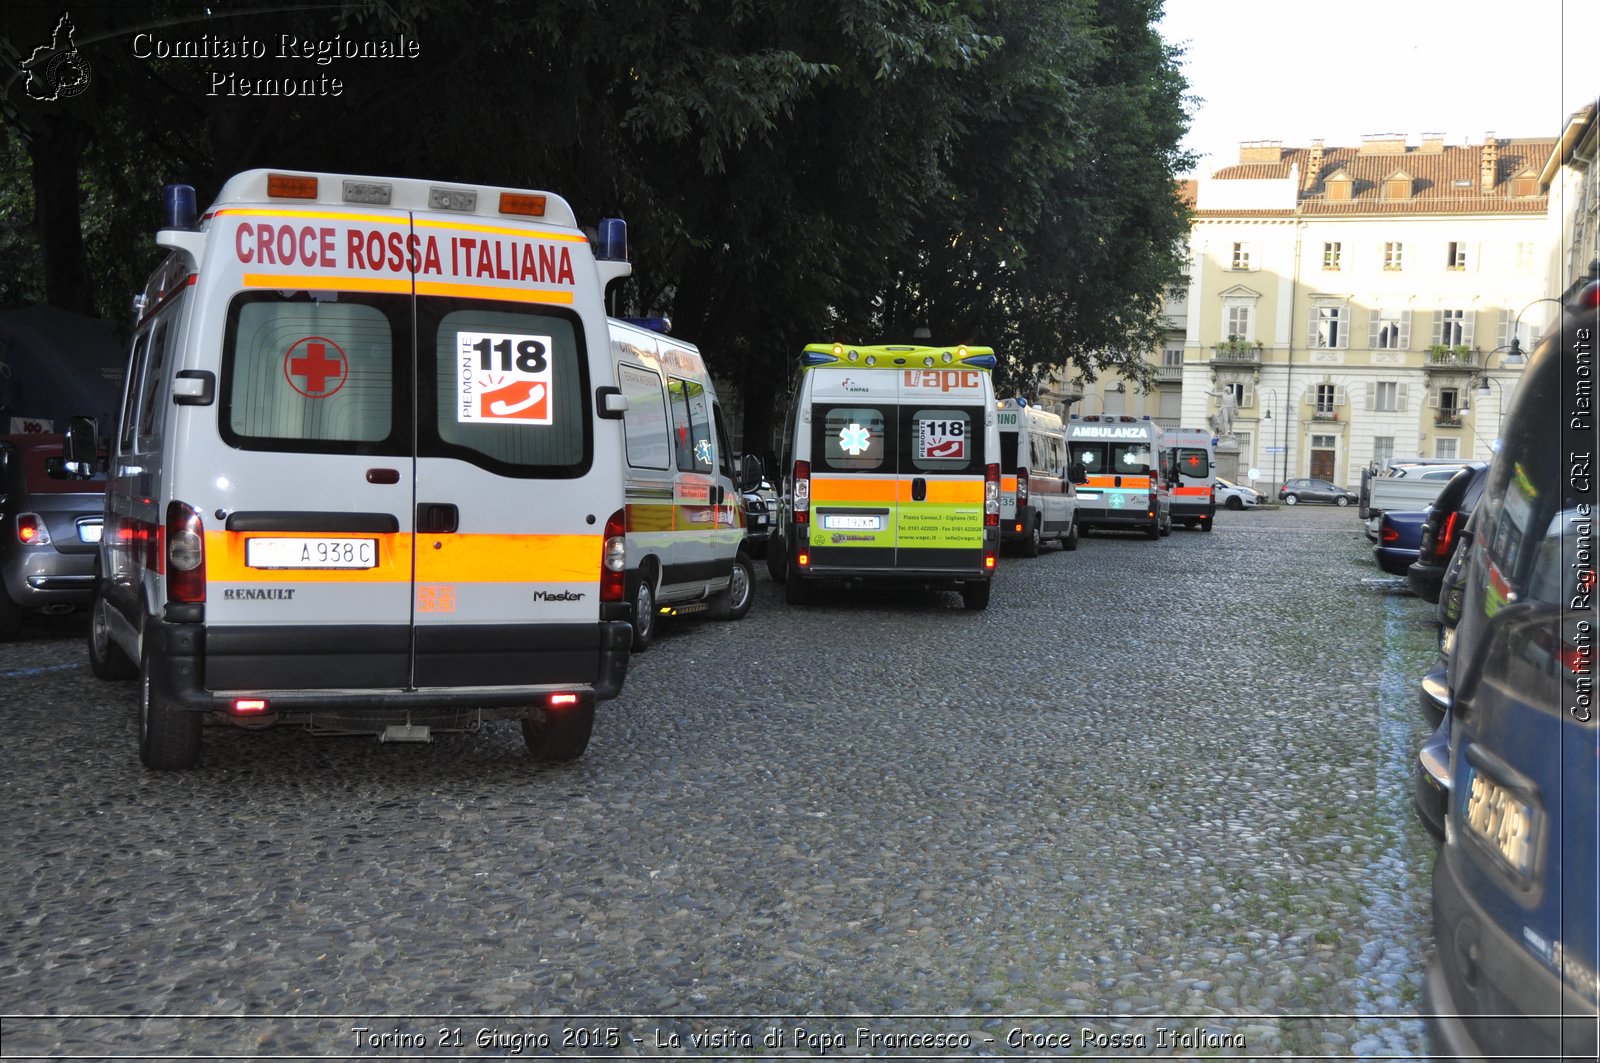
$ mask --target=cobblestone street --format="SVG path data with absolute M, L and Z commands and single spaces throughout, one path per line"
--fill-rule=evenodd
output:
M 84 659 L 82 616 L 47 618 L 0 648 L 4 817 L 0 825 L 0 995 L 5 1055 L 383 1058 L 474 1055 L 891 1056 L 1423 1056 L 1420 983 L 1432 942 L 1428 887 L 1434 850 L 1408 804 L 1414 749 L 1426 734 L 1414 684 L 1433 657 L 1432 609 L 1376 569 L 1353 509 L 1306 507 L 1218 514 L 1213 534 L 1179 530 L 1159 542 L 1101 532 L 1075 551 L 1003 559 L 990 608 L 968 613 L 956 594 L 839 590 L 798 609 L 760 572 L 755 607 L 743 622 L 675 621 L 633 664 L 621 698 L 601 705 L 588 755 L 570 766 L 535 766 L 514 723 L 415 745 L 208 726 L 197 770 L 155 775 L 138 766 L 133 685 L 97 682 Z

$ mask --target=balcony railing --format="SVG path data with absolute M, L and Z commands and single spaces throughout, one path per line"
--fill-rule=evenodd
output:
M 1480 368 L 1483 360 L 1481 351 L 1463 346 L 1449 347 L 1442 345 L 1435 345 L 1428 349 L 1423 368 L 1430 370 L 1474 371 Z
M 1226 341 L 1213 346 L 1213 363 L 1260 365 L 1262 360 L 1262 348 L 1258 345 L 1249 344 L 1242 341 Z
M 1181 383 L 1183 379 L 1183 367 L 1179 365 L 1162 365 L 1155 368 L 1156 382 L 1162 384 Z
M 1463 426 L 1463 420 L 1459 415 L 1446 413 L 1440 413 L 1435 415 L 1434 422 L 1435 427 L 1444 428 L 1458 428 Z

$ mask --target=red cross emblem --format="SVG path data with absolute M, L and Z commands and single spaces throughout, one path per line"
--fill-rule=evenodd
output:
M 1197 467 L 1200 463 L 1197 455 L 1190 455 L 1187 459 L 1188 464 L 1192 467 Z
M 322 337 L 305 337 L 295 342 L 286 353 L 284 361 L 285 378 L 297 392 L 309 398 L 324 398 L 336 393 L 347 380 L 347 359 L 342 349 L 332 341 Z

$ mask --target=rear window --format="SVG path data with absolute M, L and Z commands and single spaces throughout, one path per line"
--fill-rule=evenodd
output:
M 907 423 L 907 430 L 901 433 L 902 455 L 901 469 L 940 474 L 953 474 L 980 471 L 982 467 L 981 441 L 982 421 L 981 413 L 965 408 L 932 408 L 913 409 Z
M 1009 474 L 1015 473 L 1018 468 L 1019 434 L 1002 430 L 999 435 L 1000 443 L 1000 465 L 1002 472 Z
M 1110 443 L 1110 472 L 1115 475 L 1150 475 L 1152 462 L 1152 453 L 1148 442 Z
M 587 368 L 580 325 L 567 311 L 478 300 L 344 292 L 250 292 L 237 295 L 230 307 L 224 344 L 219 415 L 224 440 L 242 449 L 316 453 L 352 453 L 457 458 L 506 476 L 568 477 L 587 471 L 592 451 Z
M 1177 448 L 1177 471 L 1186 477 L 1203 479 L 1210 478 L 1210 455 L 1206 450 L 1197 448 Z
M 1089 475 L 1105 474 L 1109 471 L 1108 466 L 1107 444 L 1100 442 L 1079 442 L 1075 441 L 1070 444 L 1071 463 L 1081 464 Z
M 30 494 L 91 494 L 103 491 L 107 477 L 104 468 L 98 466 L 92 476 L 86 480 L 67 476 L 60 444 L 25 444 L 20 446 L 7 442 L 0 442 L 0 466 L 7 475 L 0 477 L 0 494 L 4 494 L 4 482 L 20 468 L 23 485 Z
M 893 463 L 885 464 L 889 417 L 884 409 L 876 407 L 833 406 L 818 405 L 813 412 L 813 453 L 820 456 L 822 466 L 827 470 L 845 472 L 894 471 Z

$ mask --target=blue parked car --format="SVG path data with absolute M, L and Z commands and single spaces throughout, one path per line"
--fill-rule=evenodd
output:
M 1578 384 L 1593 377 L 1600 323 L 1600 283 L 1591 283 L 1569 303 L 1559 328 L 1551 329 L 1524 372 L 1467 541 L 1460 617 L 1449 662 L 1449 808 L 1433 881 L 1435 956 L 1426 975 L 1424 1005 L 1438 1056 L 1595 1060 L 1600 1024 L 1600 892 L 1596 829 L 1600 818 L 1600 734 L 1593 686 L 1596 653 L 1595 418 L 1591 390 Z
M 1405 576 L 1410 568 L 1418 559 L 1424 524 L 1428 516 L 1427 511 L 1393 512 L 1384 511 L 1380 516 L 1377 541 L 1372 550 L 1377 563 L 1385 572 L 1395 575 Z

